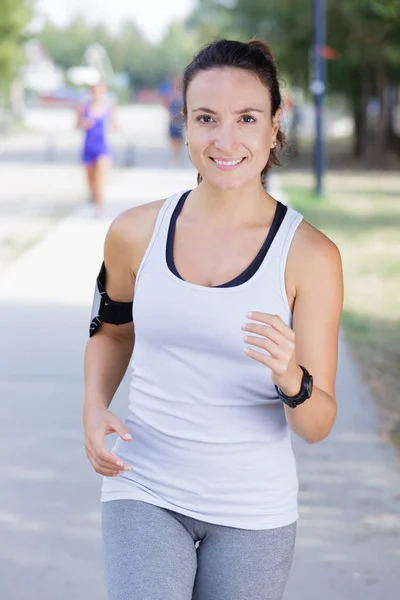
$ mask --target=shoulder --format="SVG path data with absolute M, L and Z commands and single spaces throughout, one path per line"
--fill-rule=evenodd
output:
M 144 204 L 127 210 L 115 218 L 110 226 L 106 237 L 105 246 L 105 254 L 116 254 L 128 260 L 134 273 L 135 273 L 142 259 L 153 234 L 157 218 L 161 209 L 166 201 L 165 199 Z
M 311 257 L 315 251 L 322 252 L 325 257 L 328 254 L 335 256 L 340 256 L 339 250 L 333 241 L 321 231 L 312 225 L 307 220 L 303 219 L 300 224 L 294 237 L 293 244 L 294 248 L 302 253 L 310 254 Z
M 295 274 L 296 288 L 301 287 L 303 283 L 314 286 L 333 278 L 341 280 L 342 276 L 342 265 L 340 251 L 334 242 L 322 232 L 303 219 L 298 228 L 294 237 L 289 254 L 288 261 L 288 266 L 291 272 Z
M 111 224 L 109 232 L 118 238 L 125 239 L 128 243 L 134 241 L 139 237 L 147 237 L 147 235 L 152 233 L 159 213 L 166 200 L 166 199 L 156 201 L 143 204 L 125 211 L 116 217 Z

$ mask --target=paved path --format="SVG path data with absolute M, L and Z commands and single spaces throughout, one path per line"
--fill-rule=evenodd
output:
M 79 205 L 86 202 L 87 195 L 84 171 L 79 167 L 82 139 L 82 133 L 74 128 L 75 116 L 73 110 L 59 108 L 47 109 L 31 108 L 26 111 L 25 124 L 29 130 L 0 138 L 0 273 L 15 258 L 33 244 L 57 222 Z M 118 116 L 119 131 L 109 134 L 114 166 L 107 180 L 112 193 L 113 201 L 128 200 L 132 191 L 123 183 L 129 180 L 131 167 L 142 169 L 152 168 L 163 169 L 172 167 L 172 159 L 168 147 L 168 117 L 164 108 L 156 105 L 119 106 Z M 186 149 L 182 147 L 182 166 L 186 169 L 191 168 Z
M 194 184 L 195 174 L 189 170 L 164 170 L 134 169 L 114 174 L 114 199 L 108 206 L 103 220 L 92 220 L 88 206 L 82 206 L 0 275 L 0 379 L 2 435 L 0 445 L 0 575 L 2 600 L 29 600 L 33 597 L 43 600 L 105 600 L 100 537 L 99 478 L 91 469 L 84 453 L 81 423 L 82 386 L 82 363 L 95 275 L 100 263 L 104 236 L 112 216 L 128 206 L 161 197 Z M 338 381 L 339 417 L 330 438 L 311 447 L 298 439 L 294 440 L 301 484 L 300 499 L 301 518 L 299 523 L 297 551 L 284 600 L 396 600 L 400 589 L 400 470 L 394 451 L 381 443 L 376 434 L 377 416 L 371 399 L 342 343 Z M 126 411 L 127 384 L 124 380 L 112 407 L 122 417 Z

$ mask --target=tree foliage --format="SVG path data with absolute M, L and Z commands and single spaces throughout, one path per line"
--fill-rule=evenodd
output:
M 328 92 L 340 92 L 347 97 L 353 109 L 356 126 L 356 153 L 361 153 L 366 146 L 360 133 L 365 130 L 368 97 L 377 97 L 380 102 L 380 125 L 378 129 L 377 147 L 382 149 L 391 136 L 386 134 L 392 126 L 390 122 L 391 104 L 389 88 L 400 83 L 400 0 L 326 0 L 327 45 L 335 50 L 337 56 L 327 64 L 328 78 Z M 310 74 L 310 60 L 313 44 L 313 3 L 309 0 L 270 0 L 200 0 L 193 21 L 202 25 L 204 34 L 209 22 L 209 36 L 213 38 L 215 31 L 214 23 L 222 20 L 225 26 L 222 32 L 240 30 L 242 38 L 258 37 L 270 43 L 281 70 L 286 73 L 292 84 L 308 89 Z
M 310 49 L 313 43 L 313 26 L 312 3 L 308 0 L 296 0 L 295 8 L 292 0 L 243 0 L 199 0 L 194 22 L 202 25 L 205 35 L 209 23 L 209 38 L 215 37 L 215 22 L 223 36 L 228 31 L 241 31 L 239 39 L 255 37 L 260 37 L 270 43 L 282 69 L 287 72 L 294 83 L 306 86 L 308 82 Z M 371 65 L 375 64 L 377 48 L 391 67 L 399 67 L 398 51 L 400 47 L 400 0 L 330 0 L 326 0 L 327 14 L 327 43 L 337 51 L 337 59 L 329 63 L 329 67 L 337 66 L 339 70 L 339 78 L 335 73 L 332 83 L 333 89 L 346 91 L 348 70 L 359 67 L 367 61 Z
M 26 27 L 31 17 L 31 3 L 27 0 L 0 0 L 0 87 L 4 89 L 8 86 L 17 73 L 18 69 L 22 62 L 23 58 L 22 44 L 25 39 L 25 33 Z
M 85 49 L 94 42 L 100 44 L 106 49 L 115 72 L 124 71 L 128 73 L 133 87 L 154 87 L 160 84 L 166 76 L 181 70 L 191 58 L 198 44 L 198 37 L 182 23 L 178 21 L 172 23 L 161 44 L 153 44 L 149 42 L 135 23 L 128 20 L 123 23 L 117 33 L 111 33 L 104 25 L 91 26 L 87 24 L 83 18 L 79 16 L 66 27 L 59 27 L 49 23 L 43 29 L 38 38 L 55 63 L 67 69 L 67 68 L 81 64 Z

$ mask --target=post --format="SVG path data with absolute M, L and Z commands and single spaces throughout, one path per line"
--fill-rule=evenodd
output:
M 315 115 L 315 134 L 314 157 L 314 164 L 316 180 L 316 186 L 315 191 L 318 196 L 323 195 L 323 177 L 325 166 L 324 132 L 323 127 L 323 107 L 326 84 L 326 63 L 325 59 L 326 37 L 326 23 L 325 0 L 313 0 L 314 41 L 312 55 L 313 60 L 312 77 L 310 90 L 314 97 Z

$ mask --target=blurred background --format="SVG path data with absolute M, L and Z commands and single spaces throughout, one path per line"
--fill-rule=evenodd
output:
M 300 498 L 302 514 L 297 552 L 285 599 L 392 600 L 398 597 L 400 550 L 400 0 L 153 0 L 84 0 L 0 0 L 0 387 L 2 394 L 0 517 L 0 573 L 4 588 L 0 599 L 105 598 L 100 545 L 99 478 L 92 473 L 84 455 L 80 419 L 82 384 L 82 359 L 95 276 L 101 262 L 102 243 L 111 219 L 124 209 L 195 185 L 196 175 L 183 145 L 171 144 L 169 128 L 172 108 L 169 102 L 176 78 L 200 46 L 220 36 L 244 41 L 256 36 L 270 43 L 280 67 L 284 111 L 283 124 L 290 143 L 283 156 L 284 168 L 273 170 L 269 191 L 298 210 L 339 245 L 344 265 L 345 297 L 338 382 L 339 418 L 331 437 L 314 448 L 296 442 L 301 483 Z M 105 184 L 104 213 L 94 220 L 81 157 L 83 134 L 77 127 L 77 107 L 88 102 L 90 87 L 101 80 L 107 83 L 107 102 L 114 107 L 116 127 L 108 134 L 113 162 Z M 123 416 L 127 399 L 123 388 L 114 405 Z

